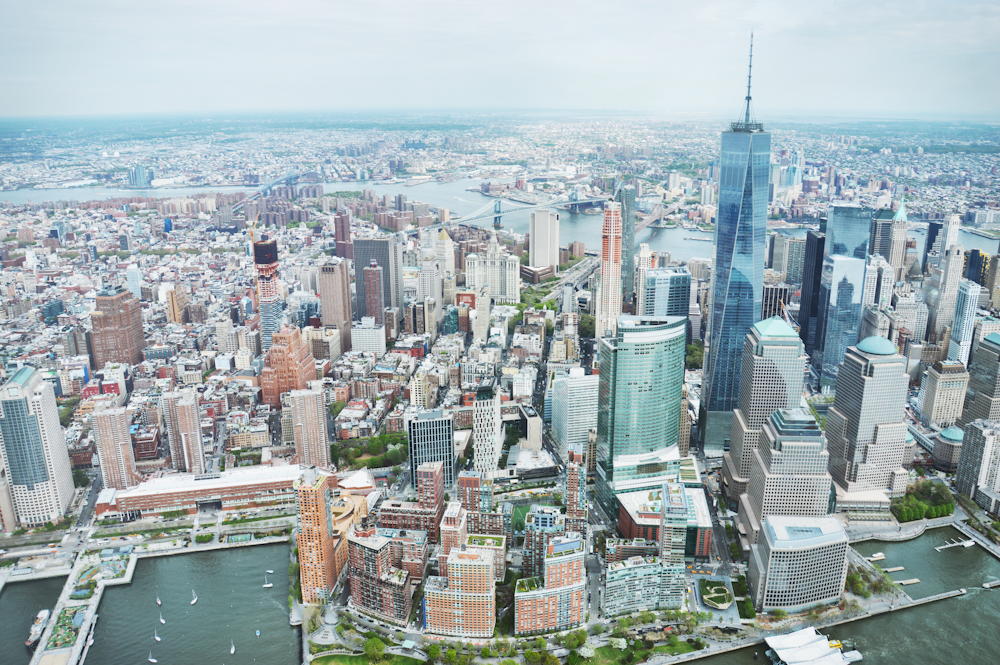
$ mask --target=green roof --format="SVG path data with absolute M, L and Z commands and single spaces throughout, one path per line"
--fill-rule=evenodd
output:
M 871 336 L 858 343 L 857 348 L 862 352 L 873 355 L 893 355 L 898 352 L 894 344 L 886 338 L 877 336 Z
M 35 371 L 35 368 L 31 366 L 23 366 L 10 378 L 10 382 L 22 386 L 26 385 Z
M 1000 334 L 996 333 L 991 333 L 985 337 L 985 340 L 997 345 L 1000 346 Z
M 963 440 L 964 434 L 963 430 L 954 425 L 947 428 L 940 433 L 940 436 L 944 439 L 955 442 L 960 442 Z
M 798 338 L 799 336 L 792 327 L 779 316 L 775 316 L 754 324 L 753 329 L 762 337 L 793 337 Z
M 895 221 L 908 221 L 906 209 L 905 205 L 905 201 L 901 201 L 898 209 L 893 219 Z

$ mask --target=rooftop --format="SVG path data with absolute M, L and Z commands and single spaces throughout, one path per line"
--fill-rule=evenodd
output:
M 792 327 L 779 316 L 775 316 L 759 322 L 753 325 L 753 329 L 762 337 L 791 337 L 798 338 L 799 336 Z
M 857 349 L 865 353 L 873 355 L 895 355 L 897 350 L 894 344 L 884 337 L 872 336 L 858 342 Z
M 839 519 L 828 517 L 817 517 L 783 516 L 772 515 L 765 518 L 765 522 L 768 538 L 775 548 L 782 548 L 797 549 L 807 547 L 812 547 L 840 542 L 847 542 L 847 536 Z

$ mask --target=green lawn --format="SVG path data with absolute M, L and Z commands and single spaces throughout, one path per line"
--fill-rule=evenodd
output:
M 523 520 L 531 508 L 529 504 L 525 506 L 518 506 L 513 508 L 512 521 L 516 521 L 519 515 Z
M 695 650 L 693 646 L 683 641 L 679 641 L 676 647 L 666 645 L 655 647 L 650 651 L 641 648 L 635 649 L 617 650 L 609 646 L 596 649 L 594 657 L 589 661 L 590 665 L 626 665 L 625 655 L 629 652 L 634 652 L 635 656 L 633 663 L 640 663 L 648 659 L 651 653 L 673 655 L 691 652 Z
M 366 655 L 356 655 L 352 656 L 335 654 L 318 658 L 311 662 L 315 665 L 369 665 L 370 661 Z M 423 661 L 417 659 L 387 654 L 385 654 L 380 662 L 383 665 L 423 665 Z

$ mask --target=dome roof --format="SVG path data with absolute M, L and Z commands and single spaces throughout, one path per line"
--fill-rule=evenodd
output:
M 959 442 L 963 441 L 964 433 L 962 429 L 954 425 L 947 428 L 940 433 L 941 438 L 950 441 Z
M 914 437 L 912 433 L 908 429 L 906 433 L 905 441 L 906 443 L 910 443 L 914 441 Z
M 884 337 L 871 336 L 858 343 L 857 348 L 861 351 L 873 355 L 893 355 L 897 353 L 897 349 L 893 343 Z
M 799 338 L 798 334 L 781 316 L 775 316 L 758 322 L 753 327 L 761 337 L 790 337 Z

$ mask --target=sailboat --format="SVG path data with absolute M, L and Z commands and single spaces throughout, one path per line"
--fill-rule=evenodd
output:
M 192 594 L 193 598 L 190 604 L 193 605 L 197 602 L 198 598 L 194 590 L 192 588 Z
M 165 624 L 165 621 L 162 616 L 162 611 L 159 616 L 159 620 L 161 624 Z
M 235 646 L 233 641 L 231 639 L 231 646 L 230 653 L 231 655 L 235 653 Z
M 269 569 L 265 571 L 268 574 L 274 574 L 274 570 Z
M 160 639 L 157 632 L 155 628 L 154 631 L 154 637 L 155 641 L 159 642 L 161 641 L 161 637 Z
M 254 632 L 256 633 L 256 637 L 260 638 L 260 630 L 258 629 Z
M 151 651 L 150 652 L 148 658 L 148 662 L 152 663 L 156 663 L 158 662 L 157 659 L 153 658 Z
M 162 604 L 160 599 L 158 595 L 157 595 L 156 599 L 156 603 L 159 607 Z
M 268 582 L 267 578 L 267 574 L 265 574 L 265 583 L 263 584 L 263 588 L 269 588 L 273 587 L 273 583 Z

